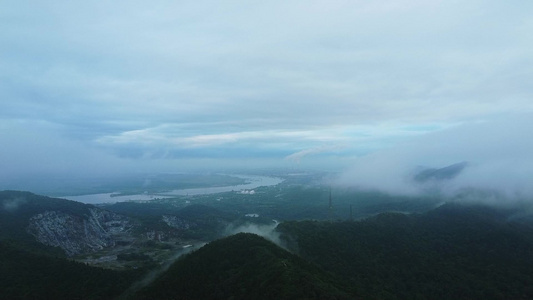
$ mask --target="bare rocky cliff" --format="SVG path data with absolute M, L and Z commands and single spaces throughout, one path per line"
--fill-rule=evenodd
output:
M 129 234 L 133 226 L 133 222 L 126 217 L 104 210 L 96 208 L 90 208 L 88 214 L 81 215 L 70 214 L 62 211 L 52 210 L 36 214 L 30 218 L 27 232 L 34 236 L 38 241 L 46 245 L 58 247 L 64 250 L 67 255 L 72 256 L 80 254 L 94 252 L 109 247 L 115 246 L 116 240 L 125 234 Z

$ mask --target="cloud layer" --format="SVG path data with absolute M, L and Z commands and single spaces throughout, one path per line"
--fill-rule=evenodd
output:
M 456 195 L 466 189 L 473 189 L 497 192 L 508 198 L 521 200 L 533 198 L 533 188 L 530 183 L 533 176 L 533 143 L 531 136 L 533 121 L 532 115 L 517 115 L 512 119 L 505 118 L 465 125 L 415 138 L 389 149 L 380 151 L 358 159 L 351 170 L 345 172 L 339 179 L 340 185 L 385 191 L 392 194 L 418 195 L 430 191 L 440 191 L 443 195 L 450 196 Z M 468 165 L 459 175 L 451 179 L 438 182 L 431 181 L 425 184 L 413 181 L 415 174 L 425 167 L 440 168 L 467 160 Z
M 7 0 L 1 4 L 0 15 L 0 83 L 0 142 L 5 148 L 0 154 L 1 176 L 8 177 L 13 173 L 51 172 L 74 174 L 80 170 L 122 171 L 222 167 L 236 165 L 289 167 L 294 166 L 339 169 L 364 156 L 414 137 L 465 124 L 498 118 L 512 118 L 515 114 L 533 112 L 531 77 L 533 50 L 531 11 L 533 4 L 522 1 L 392 1 L 270 1 L 263 3 L 240 1 L 221 2 L 129 1 L 69 3 L 54 0 L 40 3 Z

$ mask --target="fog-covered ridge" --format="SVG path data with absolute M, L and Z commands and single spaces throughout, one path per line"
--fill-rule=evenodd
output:
M 533 176 L 533 142 L 528 137 L 533 127 L 533 119 L 526 115 L 520 115 L 512 119 L 500 119 L 462 125 L 435 133 L 413 138 L 409 141 L 385 150 L 359 157 L 351 168 L 343 173 L 336 182 L 341 185 L 382 191 L 390 194 L 409 195 L 418 195 L 430 192 L 439 194 L 446 197 L 452 197 L 467 190 L 475 190 L 496 193 L 510 202 L 527 201 L 533 197 L 533 188 L 529 182 Z M 440 175 L 432 174 L 430 170 L 440 170 Z M 489 202 L 495 199 L 488 198 L 479 200 Z

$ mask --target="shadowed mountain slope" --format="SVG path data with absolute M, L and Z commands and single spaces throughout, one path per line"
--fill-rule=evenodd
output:
M 291 248 L 304 258 L 321 266 L 325 269 L 351 281 L 364 298 L 375 299 L 533 299 L 533 231 L 528 224 L 509 222 L 507 212 L 483 206 L 466 206 L 455 204 L 447 204 L 423 215 L 407 215 L 395 213 L 385 213 L 359 222 L 326 222 L 306 221 L 281 223 L 278 228 L 283 238 L 292 243 Z
M 426 169 L 420 172 L 414 176 L 414 180 L 418 182 L 424 182 L 432 180 L 439 181 L 452 179 L 459 175 L 469 164 L 466 162 L 461 162 L 441 168 L 432 168 Z
M 324 272 L 318 268 L 257 235 L 246 233 L 241 233 L 236 235 L 212 242 L 200 249 L 182 258 L 172 265 L 170 269 L 149 286 L 138 293 L 135 299 L 352 299 L 356 298 L 353 293 L 332 276 Z
M 142 274 L 142 270 L 132 271 L 116 271 L 86 266 L 85 264 L 67 260 L 62 258 L 48 256 L 26 251 L 6 242 L 0 242 L 0 299 L 112 299 L 117 297 Z

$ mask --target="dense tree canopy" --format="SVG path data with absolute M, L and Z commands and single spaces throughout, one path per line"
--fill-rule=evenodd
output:
M 233 236 L 212 242 L 195 252 L 180 259 L 164 274 L 152 284 L 137 295 L 138 299 L 352 299 L 356 298 L 352 290 L 342 285 L 340 280 L 334 276 L 329 275 L 315 266 L 284 250 L 272 243 L 256 235 L 242 233 Z
M 141 276 L 142 270 L 121 272 L 86 266 L 85 264 L 45 255 L 40 255 L 20 249 L 5 242 L 0 242 L 0 299 L 111 299 L 117 297 L 132 284 L 132 282 Z
M 386 213 L 358 222 L 325 222 L 307 221 L 282 223 L 278 228 L 292 247 L 304 258 L 321 266 L 326 270 L 347 278 L 368 298 L 385 299 L 531 299 L 533 295 L 533 231 L 526 225 L 507 222 L 504 215 L 500 215 L 496 210 L 480 207 L 468 207 L 451 204 L 422 215 L 407 215 L 395 213 Z

